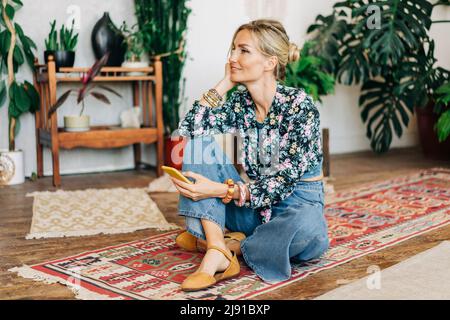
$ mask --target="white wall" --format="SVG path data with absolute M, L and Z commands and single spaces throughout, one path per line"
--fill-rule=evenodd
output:
M 181 111 L 182 115 L 203 92 L 216 84 L 222 78 L 228 47 L 234 30 L 241 24 L 253 19 L 264 17 L 274 17 L 283 22 L 292 41 L 301 46 L 306 38 L 306 29 L 314 20 L 317 14 L 329 15 L 333 0 L 190 0 L 189 5 L 193 10 L 189 20 L 187 46 L 189 57 L 184 72 L 186 79 L 186 97 Z M 20 23 L 24 30 L 38 45 L 37 56 L 43 61 L 44 41 L 49 31 L 49 22 L 56 18 L 58 27 L 67 20 L 71 19 L 70 8 L 74 5 L 80 9 L 80 33 L 75 62 L 75 66 L 89 66 L 95 61 L 90 42 L 90 35 L 95 22 L 102 16 L 104 11 L 108 11 L 113 21 L 118 25 L 124 20 L 131 24 L 135 22 L 133 0 L 48 0 L 44 1 L 22 0 L 25 6 L 17 12 L 16 20 Z M 331 153 L 340 153 L 364 150 L 370 150 L 370 142 L 365 135 L 365 127 L 360 118 L 360 112 L 357 104 L 359 95 L 358 88 L 338 85 L 333 96 L 325 97 L 320 107 L 322 127 L 330 128 L 330 145 Z M 61 173 L 93 172 L 98 171 L 116 170 L 134 167 L 132 147 L 107 150 L 79 149 L 71 150 L 61 150 L 60 157 Z M 93 124 L 118 124 L 120 111 L 131 106 L 131 90 L 122 84 L 114 87 L 122 92 L 123 99 L 111 96 L 112 103 L 111 107 L 90 99 L 86 111 L 91 117 Z M 26 155 L 25 170 L 27 177 L 36 170 L 36 161 L 34 127 L 34 118 L 29 114 L 21 117 L 22 127 L 16 142 L 17 148 L 23 149 Z M 447 24 L 436 24 L 430 33 L 436 42 L 436 54 L 439 65 L 450 69 L 450 45 L 446 41 Z M 401 139 L 394 138 L 392 147 L 410 146 L 417 144 L 416 123 L 413 119 Z M 0 110 L 0 148 L 7 148 L 7 108 L 5 104 Z M 58 116 L 61 124 L 63 116 L 79 110 L 74 102 L 64 104 Z M 144 149 L 143 160 L 155 164 L 155 149 L 153 145 Z M 45 149 L 44 158 L 45 162 L 44 169 L 46 175 L 51 173 L 51 158 L 49 150 Z M 450 10 L 440 7 L 433 19 L 450 19 Z M 32 80 L 30 70 L 23 68 L 17 78 Z

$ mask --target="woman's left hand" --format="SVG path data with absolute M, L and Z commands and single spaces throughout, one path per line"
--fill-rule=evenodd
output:
M 187 172 L 182 172 L 183 176 L 194 178 L 196 183 L 192 184 L 186 183 L 178 179 L 170 177 L 178 191 L 184 196 L 196 201 L 208 198 L 217 197 L 224 197 L 227 191 L 227 185 L 225 184 L 213 181 L 203 176 L 203 175 L 189 171 Z

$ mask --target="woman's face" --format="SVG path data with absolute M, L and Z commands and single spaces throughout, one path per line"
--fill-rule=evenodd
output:
M 244 30 L 239 31 L 234 40 L 230 54 L 229 61 L 231 69 L 231 81 L 241 83 L 243 84 L 257 80 L 264 76 L 265 72 L 273 73 L 273 59 L 268 58 L 258 51 L 257 46 L 256 39 L 254 38 L 249 30 L 244 29 Z

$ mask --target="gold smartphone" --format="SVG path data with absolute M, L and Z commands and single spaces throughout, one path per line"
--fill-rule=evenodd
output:
M 192 184 L 194 183 L 191 181 L 186 177 L 178 170 L 172 167 L 165 166 L 161 166 L 162 169 L 168 174 L 172 177 L 180 180 L 187 183 Z

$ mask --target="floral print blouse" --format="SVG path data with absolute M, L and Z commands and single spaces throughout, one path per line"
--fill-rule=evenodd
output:
M 276 94 L 266 117 L 262 123 L 258 122 L 256 116 L 256 107 L 248 90 L 243 86 L 238 87 L 224 104 L 215 108 L 201 105 L 198 100 L 194 102 L 193 107 L 179 123 L 179 134 L 190 138 L 201 136 L 229 133 L 239 134 L 242 140 L 243 146 L 239 160 L 248 176 L 252 180 L 248 185 L 251 200 L 246 202 L 245 206 L 252 208 L 262 216 L 263 224 L 271 219 L 271 207 L 289 196 L 304 173 L 320 164 L 322 160 L 322 149 L 320 135 L 320 114 L 311 97 L 305 93 L 304 89 L 288 87 L 277 82 Z

